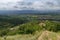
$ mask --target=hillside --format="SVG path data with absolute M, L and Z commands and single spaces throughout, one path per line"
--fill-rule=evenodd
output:
M 47 31 L 40 31 L 42 32 L 37 32 L 37 33 L 33 35 L 30 34 L 26 35 L 28 34 L 22 35 L 18 35 L 10 36 L 6 36 L 6 40 L 60 40 L 60 35 L 58 35 L 58 33 Z M 0 40 L 5 40 L 4 37 L 0 37 Z
M 59 35 L 60 33 L 58 34 L 58 32 L 53 32 L 53 31 L 57 31 L 57 30 L 55 30 L 57 28 L 53 29 L 56 26 L 54 23 L 53 25 L 55 25 L 55 26 L 52 26 L 52 28 L 49 28 L 49 27 L 51 27 L 51 26 L 49 26 L 49 27 L 47 26 L 48 27 L 48 29 L 46 29 L 45 31 L 44 26 L 46 26 L 46 25 L 52 25 L 52 23 L 48 21 L 43 23 L 41 22 L 41 23 L 39 23 L 35 21 L 35 22 L 29 22 L 18 26 L 16 26 L 12 28 L 9 28 L 9 32 L 7 32 L 7 34 L 5 34 L 5 36 L 0 37 L 0 40 L 60 40 L 60 35 Z M 45 25 L 45 23 L 50 23 Z M 24 28 L 24 29 L 21 29 L 21 28 Z M 49 32 L 48 30 L 50 30 Z M 40 25 L 38 26 L 38 25 Z M 52 30 L 54 30 L 52 31 Z M 33 25 L 32 25 L 33 24 Z M 42 28 L 41 28 L 42 27 Z M 20 29 L 20 30 L 19 30 Z M 51 30 L 50 30 L 51 29 Z M 6 30 L 7 31 L 7 30 Z M 32 33 L 32 34 L 31 34 Z
M 53 15 L 25 15 L 21 16 L 23 15 L 15 16 L 2 16 L 1 14 L 0 19 L 0 40 L 46 40 L 44 39 L 49 40 L 60 40 L 60 21 L 56 20 L 50 20 L 51 17 L 53 17 L 53 19 L 60 19 L 59 16 L 60 18 L 60 16 L 55 15 L 51 16 Z M 45 17 L 46 19 L 45 21 L 44 19 Z M 42 18 L 43 18 L 43 19 L 39 19 Z M 47 19 L 48 18 L 50 19 Z
M 42 33 L 38 38 L 38 40 L 60 40 L 60 35 L 59 35 L 56 33 L 48 31 L 43 31 Z

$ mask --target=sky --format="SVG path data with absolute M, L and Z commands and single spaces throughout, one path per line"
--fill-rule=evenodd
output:
M 0 10 L 60 10 L 60 0 L 0 0 Z

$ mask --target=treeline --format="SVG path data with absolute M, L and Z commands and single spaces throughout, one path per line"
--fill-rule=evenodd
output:
M 3 30 L 1 29 L 12 27 L 25 23 L 29 21 L 27 18 L 21 17 L 17 17 L 5 16 L 0 16 L 0 30 Z

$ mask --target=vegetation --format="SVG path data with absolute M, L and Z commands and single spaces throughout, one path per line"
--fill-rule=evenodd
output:
M 23 15 L 22 17 L 20 14 L 19 16 L 13 16 L 11 15 L 11 16 L 7 16 L 6 15 L 4 16 L 2 15 L 0 16 L 0 37 L 2 37 L 3 38 L 4 36 L 7 36 L 7 38 L 9 38 L 9 36 L 15 36 L 16 35 L 17 36 L 17 35 L 29 35 L 29 36 L 31 35 L 31 37 L 34 35 L 34 39 L 37 38 L 40 35 L 40 33 L 43 33 L 41 31 L 46 31 L 46 30 L 50 32 L 52 32 L 53 34 L 55 33 L 60 33 L 60 21 L 59 21 L 59 18 L 60 16 L 58 16 L 56 15 L 54 16 L 54 15 L 52 16 L 52 15 L 49 16 L 49 15 L 46 15 L 44 16 L 44 15 Z M 58 19 L 58 20 L 55 20 L 55 19 Z M 52 19 L 51 17 L 53 17 Z M 37 36 L 36 33 L 37 33 Z M 6 39 L 9 40 L 9 39 Z M 14 40 L 14 39 L 11 39 Z M 53 33 L 53 32 L 55 32 Z M 47 16 L 48 16 L 48 17 Z M 20 36 L 19 36 L 20 37 Z M 17 40 L 17 39 L 16 39 Z M 19 40 L 19 39 L 18 39 Z M 33 39 L 32 39 L 33 40 Z

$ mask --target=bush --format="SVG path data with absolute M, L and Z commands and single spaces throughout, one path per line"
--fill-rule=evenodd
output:
M 7 30 L 2 30 L 4 31 L 0 31 L 0 36 L 4 36 L 7 35 L 8 30 L 7 32 Z
M 36 31 L 40 30 L 41 29 L 39 25 L 36 23 L 31 22 L 33 23 L 28 23 L 20 26 L 19 31 L 20 29 L 19 33 L 26 34 L 32 33 L 31 34 L 35 32 Z
M 59 29 L 60 31 L 60 25 L 58 23 L 50 21 L 45 21 L 46 26 L 45 27 L 46 30 L 57 32 Z

